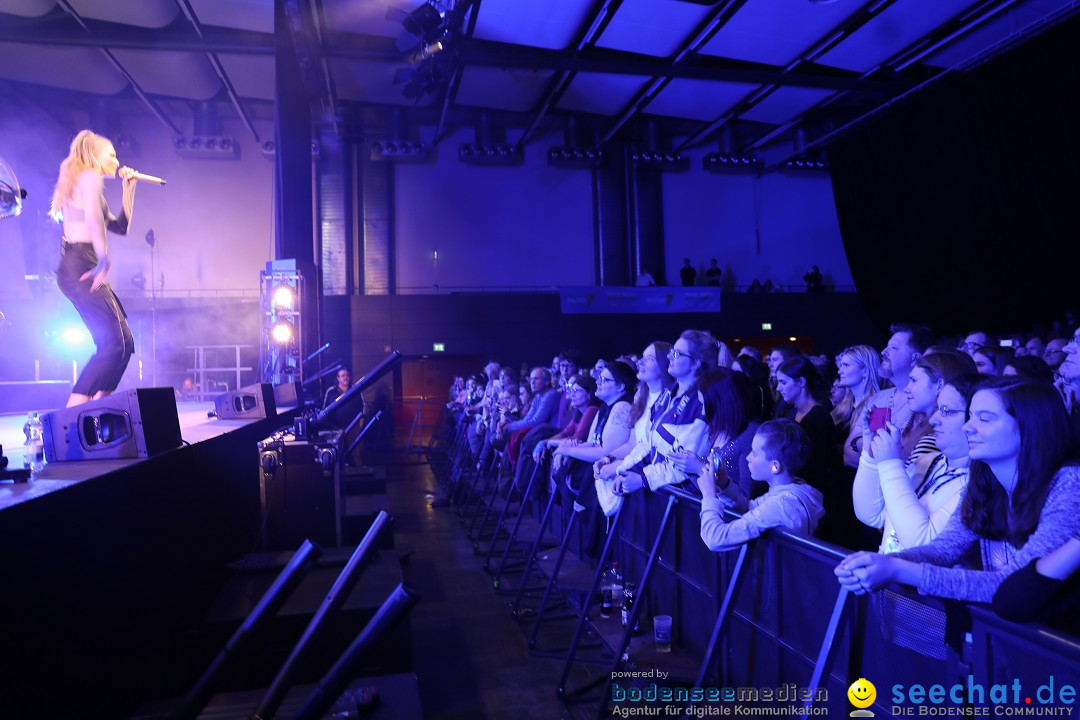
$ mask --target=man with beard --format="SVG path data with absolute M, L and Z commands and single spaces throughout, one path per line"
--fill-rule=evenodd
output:
M 862 416 L 854 419 L 854 424 L 857 429 L 852 440 L 852 450 L 861 454 L 862 435 L 869 430 L 869 414 L 876 408 L 888 408 L 890 412 L 890 422 L 901 430 L 903 457 L 908 457 L 914 443 L 910 437 L 912 413 L 907 401 L 907 397 L 902 391 L 908 380 L 914 361 L 923 354 L 932 343 L 932 332 L 927 326 L 902 323 L 895 323 L 889 328 L 892 334 L 882 353 L 881 376 L 892 380 L 893 386 L 875 394 L 867 404 L 867 412 Z

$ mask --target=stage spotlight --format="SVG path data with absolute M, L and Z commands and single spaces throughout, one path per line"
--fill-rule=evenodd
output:
M 408 15 L 402 22 L 405 29 L 411 34 L 423 41 L 431 42 L 437 39 L 443 25 L 443 18 L 436 7 L 430 2 L 421 6 Z
M 284 320 L 280 320 L 273 325 L 270 332 L 272 340 L 280 344 L 286 344 L 292 341 L 294 336 L 293 327 L 291 323 Z
M 60 336 L 64 343 L 71 346 L 81 346 L 87 343 L 90 338 L 86 330 L 80 327 L 74 326 L 70 326 L 60 331 Z
M 294 289 L 286 285 L 281 285 L 274 289 L 272 296 L 273 305 L 276 309 L 287 310 L 292 310 L 295 306 L 296 297 Z

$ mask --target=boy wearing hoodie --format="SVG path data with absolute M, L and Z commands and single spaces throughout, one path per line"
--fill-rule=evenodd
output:
M 704 463 L 705 468 L 699 479 L 699 488 L 703 495 L 701 517 L 701 538 L 712 551 L 722 551 L 735 549 L 774 527 L 809 535 L 813 533 L 824 514 L 822 494 L 796 476 L 810 456 L 809 438 L 798 424 L 790 420 L 781 419 L 765 422 L 759 427 L 752 441 L 751 450 L 746 459 L 752 479 L 768 483 L 770 489 L 760 497 L 749 501 L 737 483 L 730 482 L 721 462 L 716 464 L 720 469 L 718 475 L 714 475 L 712 461 Z M 732 522 L 725 522 L 723 512 L 725 506 L 744 514 Z

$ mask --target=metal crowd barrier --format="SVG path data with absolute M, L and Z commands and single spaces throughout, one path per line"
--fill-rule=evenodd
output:
M 535 655 L 560 658 L 565 665 L 555 694 L 569 704 L 596 703 L 596 718 L 611 716 L 614 682 L 624 689 L 635 682 L 622 674 L 661 669 L 668 673 L 666 684 L 706 690 L 728 689 L 747 702 L 761 699 L 765 690 L 789 695 L 789 704 L 802 705 L 802 717 L 849 714 L 847 689 L 856 679 L 867 678 L 879 688 L 876 702 L 869 709 L 878 717 L 892 716 L 893 686 L 978 684 L 985 688 L 1017 681 L 1032 694 L 1053 676 L 1057 688 L 1080 685 L 1080 640 L 1042 627 L 1019 625 L 1002 620 L 985 607 L 921 596 L 913 589 L 898 585 L 858 598 L 841 589 L 832 570 L 849 551 L 817 539 L 773 530 L 740 550 L 712 553 L 700 539 L 700 495 L 675 487 L 628 496 L 620 512 L 610 520 L 603 547 L 595 558 L 584 554 L 580 520 L 562 517 L 562 507 L 536 495 L 535 488 L 548 486 L 544 470 L 530 478 L 516 515 L 496 503 L 499 519 L 483 559 L 497 592 L 514 596 L 508 605 Z M 628 629 L 640 621 L 640 635 L 598 616 L 596 605 L 602 572 L 613 558 L 620 561 L 625 580 L 637 583 L 638 595 Z M 537 646 L 539 624 L 568 617 L 549 613 L 557 599 L 576 622 L 569 647 L 554 650 Z M 651 616 L 673 615 L 672 654 L 652 652 Z M 476 521 L 489 480 L 484 468 L 461 480 L 477 494 L 474 505 L 466 498 L 462 520 Z M 452 438 L 443 444 L 447 448 L 446 475 L 461 471 L 468 446 Z M 572 669 L 581 662 L 607 665 L 607 672 L 575 688 Z M 584 582 L 579 571 L 560 585 L 560 569 L 567 563 L 584 561 L 592 566 Z M 525 608 L 522 599 L 542 589 L 539 607 Z M 523 514 L 541 520 L 528 522 L 536 537 L 521 533 Z M 494 563 L 496 541 L 505 537 L 501 561 Z M 552 548 L 545 566 L 536 557 L 541 547 Z M 523 575 L 515 582 L 503 573 L 517 566 Z M 506 565 L 512 551 L 525 561 Z M 682 713 L 693 717 L 693 704 L 683 704 Z M 529 587 L 539 576 L 547 585 Z

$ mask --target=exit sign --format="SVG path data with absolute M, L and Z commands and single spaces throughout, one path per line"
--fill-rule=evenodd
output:
M 433 343 L 433 352 L 445 352 L 445 347 L 444 343 Z
M 770 323 L 762 323 L 760 328 L 764 331 L 768 331 L 772 330 L 772 324 Z

